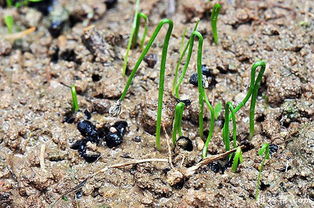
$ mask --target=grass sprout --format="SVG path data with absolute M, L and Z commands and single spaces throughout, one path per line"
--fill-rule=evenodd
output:
M 233 148 L 235 148 L 237 147 L 236 140 L 236 119 L 235 110 L 231 102 L 227 102 L 225 106 L 225 121 L 224 123 L 222 135 L 223 141 L 225 145 L 225 150 L 228 151 L 230 150 L 230 146 L 229 129 L 229 125 L 230 119 L 229 115 L 231 115 L 233 131 L 232 136 L 233 134 Z
M 144 29 L 144 30 L 141 41 L 140 42 L 140 48 L 142 49 L 147 35 L 148 25 L 148 17 L 144 14 L 139 12 L 139 5 L 140 1 L 138 0 L 136 2 L 135 9 L 135 13 L 132 27 L 129 40 L 128 43 L 126 53 L 124 57 L 124 60 L 122 70 L 122 75 L 126 75 L 126 71 L 128 63 L 129 53 L 131 49 L 136 47 L 138 39 L 138 35 L 141 21 L 141 19 L 143 19 L 145 24 Z
M 185 30 L 182 36 L 180 50 L 180 56 L 178 61 L 176 65 L 175 72 L 175 76 L 173 82 L 172 88 L 172 92 L 173 96 L 179 97 L 178 96 L 178 92 L 176 96 L 176 87 L 178 78 L 178 74 L 180 66 L 188 48 L 189 47 L 191 38 L 189 40 L 186 44 L 184 48 L 183 49 L 185 34 L 186 34 L 186 30 Z M 194 27 L 193 32 L 196 31 L 199 23 L 199 21 L 197 21 Z
M 262 161 L 259 166 L 258 169 L 259 173 L 258 174 L 256 186 L 255 193 L 255 199 L 258 200 L 259 198 L 260 185 L 261 185 L 262 172 L 264 168 L 265 164 L 268 159 L 270 159 L 270 144 L 268 143 L 264 143 L 258 152 L 259 155 L 263 157 Z
M 219 102 L 215 105 L 214 110 L 214 116 L 215 120 L 217 120 L 222 110 L 222 104 L 223 103 Z
M 204 112 L 204 101 L 210 112 L 210 126 L 209 133 L 204 145 L 203 154 L 202 154 L 204 159 L 207 155 L 207 149 L 213 135 L 214 130 L 215 118 L 215 112 L 214 108 L 209 101 L 205 92 L 202 81 L 202 64 L 203 42 L 203 36 L 197 31 L 193 31 L 190 38 L 188 42 L 189 44 L 187 56 L 185 64 L 182 70 L 181 75 L 176 83 L 175 88 L 175 95 L 176 99 L 179 99 L 179 90 L 180 86 L 182 83 L 188 67 L 191 57 L 193 50 L 195 36 L 196 37 L 198 38 L 197 61 L 198 86 L 199 96 L 199 134 L 201 138 L 203 138 L 204 126 L 203 116 Z
M 162 27 L 166 24 L 168 24 L 168 27 L 166 35 L 164 39 L 161 62 L 160 70 L 159 83 L 158 104 L 157 114 L 156 133 L 156 147 L 159 151 L 161 149 L 160 140 L 161 125 L 162 107 L 163 98 L 164 90 L 164 82 L 166 63 L 167 54 L 169 42 L 172 33 L 173 27 L 173 21 L 168 19 L 164 19 L 160 21 L 152 35 L 146 46 L 142 52 L 135 65 L 128 79 L 124 89 L 117 103 L 121 104 L 125 97 L 131 84 L 136 73 L 141 63 L 148 52 L 160 31 Z M 115 106 L 112 107 L 115 108 Z
M 182 102 L 180 102 L 176 105 L 175 110 L 175 114 L 173 127 L 172 136 L 172 141 L 174 146 L 176 143 L 177 138 L 177 134 L 179 134 L 180 138 L 183 134 L 182 133 L 182 125 L 181 127 L 183 113 L 185 106 L 186 105 Z
M 232 172 L 236 172 L 239 165 L 239 164 L 243 162 L 242 150 L 241 147 L 237 147 L 236 152 L 235 151 L 232 165 L 231 170 L 232 168 Z
M 73 112 L 77 112 L 79 109 L 78 101 L 77 96 L 76 88 L 73 84 L 71 87 L 72 103 L 72 110 Z
M 7 27 L 9 33 L 11 34 L 13 32 L 14 22 L 13 16 L 9 15 L 8 15 L 4 17 L 4 21 Z
M 212 31 L 214 42 L 217 46 L 218 44 L 218 36 L 217 25 L 218 17 L 221 7 L 222 6 L 218 3 L 216 3 L 213 8 L 211 15 L 211 23 Z

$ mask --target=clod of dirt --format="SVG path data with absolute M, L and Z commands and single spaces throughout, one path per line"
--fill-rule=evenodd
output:
M 10 53 L 12 49 L 12 45 L 9 41 L 3 40 L 5 39 L 0 38 L 0 55 L 2 56 L 10 54 Z
M 299 78 L 293 75 L 285 76 L 283 76 L 279 74 L 274 71 L 270 73 L 272 74 L 268 76 L 266 81 L 267 89 L 266 93 L 268 98 L 268 101 L 270 104 L 277 105 L 281 104 L 284 100 L 290 98 L 290 99 L 297 98 L 301 95 L 302 84 Z
M 152 90 L 152 91 L 146 93 L 150 95 L 152 95 L 147 97 L 147 99 L 142 101 L 141 106 L 141 110 L 139 113 L 139 118 L 145 131 L 151 134 L 155 134 L 156 129 L 156 125 L 157 119 L 156 121 L 157 109 L 157 98 L 158 94 L 156 91 Z M 167 129 L 165 130 L 170 130 L 172 127 L 173 112 L 175 101 L 174 103 L 174 99 L 170 98 L 168 94 L 164 96 L 164 100 L 162 112 L 162 125 Z
M 104 37 L 104 35 L 102 32 L 95 29 L 93 29 L 85 31 L 81 38 L 82 38 L 82 41 L 85 46 L 91 53 L 97 57 L 95 61 L 105 62 L 103 63 L 111 62 L 115 56 L 113 47 L 109 44 L 107 42 Z
M 156 66 L 157 60 L 157 54 L 149 54 L 144 57 L 144 61 L 146 62 L 148 67 L 150 68 L 154 68 L 155 64 Z
M 189 0 L 184 0 L 180 1 L 180 3 L 183 7 L 183 11 L 185 15 L 186 19 L 186 22 L 190 22 L 192 19 L 196 17 L 200 19 L 204 17 L 205 13 L 210 10 L 209 5 L 209 3 L 204 2 L 206 1 L 198 0 L 191 1 Z
M 184 180 L 185 177 L 184 176 L 180 171 L 173 169 L 171 169 L 171 170 L 167 172 L 167 178 L 166 180 L 167 182 L 170 186 L 174 186 L 180 183 Z
M 94 99 L 92 100 L 93 108 L 92 106 L 93 110 L 93 111 L 98 112 L 96 113 L 103 114 L 108 113 L 111 106 L 109 101 L 108 100 L 100 99 Z
M 183 149 L 187 151 L 191 151 L 193 150 L 193 146 L 192 142 L 188 137 L 182 136 L 180 137 L 179 138 L 176 143 L 176 145 Z

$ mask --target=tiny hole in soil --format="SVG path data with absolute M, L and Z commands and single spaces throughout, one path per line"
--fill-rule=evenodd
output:
M 104 97 L 103 93 L 99 93 L 101 94 L 98 94 L 94 96 L 95 98 L 104 99 Z
M 64 114 L 64 118 L 63 122 L 69 123 L 70 124 L 74 122 L 75 118 L 75 117 L 72 111 L 69 111 Z
M 94 188 L 93 192 L 92 192 L 91 196 L 95 198 L 96 197 L 99 195 L 99 188 Z
M 265 121 L 265 115 L 263 114 L 259 116 L 256 118 L 257 123 L 258 122 L 262 122 Z
M 59 46 L 58 48 L 57 46 L 53 48 L 53 52 L 54 51 L 52 55 L 51 56 L 51 60 L 50 58 L 51 62 L 56 63 L 58 62 L 59 56 Z
M 76 52 L 75 54 L 74 50 L 67 50 L 63 51 L 60 55 L 60 59 L 61 58 L 66 61 L 73 62 L 74 62 L 80 65 L 81 63 L 81 61 L 76 58 Z
M 118 1 L 119 0 L 106 0 L 105 3 L 107 7 L 107 9 L 111 9 L 114 8 Z
M 260 187 L 260 190 L 265 190 L 269 187 L 271 186 L 269 184 L 265 184 L 262 180 Z
M 183 188 L 185 181 L 183 178 L 181 181 L 172 186 L 173 188 L 179 190 Z
M 93 82 L 97 82 L 101 80 L 102 76 L 101 76 L 97 74 L 93 74 L 92 77 Z

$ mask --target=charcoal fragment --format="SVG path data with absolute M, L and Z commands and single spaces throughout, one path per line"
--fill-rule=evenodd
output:
M 108 147 L 111 148 L 115 147 L 121 144 L 123 140 L 120 134 L 118 133 L 112 133 L 110 132 L 107 136 L 106 134 L 105 140 Z

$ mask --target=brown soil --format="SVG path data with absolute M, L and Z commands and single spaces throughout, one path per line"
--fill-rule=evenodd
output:
M 113 8 L 106 8 L 106 1 L 60 0 L 55 2 L 61 12 L 66 12 L 62 17 L 65 23 L 61 36 L 53 37 L 48 29 L 53 15 L 46 16 L 32 7 L 0 9 L 0 17 L 10 14 L 14 17 L 17 30 L 21 31 L 32 26 L 37 27 L 36 31 L 14 42 L 8 40 L 7 30 L 1 20 L 0 34 L 0 207 L 47 207 L 52 204 L 56 207 L 293 207 L 314 207 L 314 42 L 314 4 L 311 0 L 224 1 L 218 23 L 220 44 L 213 45 L 209 17 L 213 3 L 201 0 L 177 0 L 175 13 L 170 8 L 166 0 L 142 1 L 141 6 L 143 12 L 149 16 L 149 36 L 161 18 L 170 16 L 175 24 L 169 47 L 167 64 L 163 116 L 163 124 L 170 136 L 175 102 L 171 94 L 171 88 L 175 65 L 179 55 L 180 37 L 186 27 L 190 33 L 197 19 L 200 18 L 199 30 L 204 36 L 203 62 L 213 71 L 215 82 L 206 91 L 212 103 L 240 102 L 245 95 L 249 84 L 251 66 L 254 61 L 262 59 L 267 62 L 267 69 L 263 79 L 256 107 L 256 133 L 252 141 L 253 148 L 244 153 L 244 160 L 236 174 L 229 168 L 223 173 L 215 173 L 204 165 L 192 175 L 179 183 L 174 183 L 171 179 L 176 170 L 190 167 L 201 161 L 202 140 L 198 136 L 198 91 L 186 78 L 181 88 L 182 98 L 188 98 L 193 102 L 186 110 L 183 120 L 183 133 L 192 140 L 194 148 L 191 153 L 178 148 L 171 151 L 171 157 L 174 168 L 167 162 L 150 162 L 130 165 L 120 168 L 109 168 L 90 178 L 79 188 L 71 192 L 72 188 L 78 185 L 89 176 L 110 165 L 136 160 L 152 158 L 169 158 L 165 132 L 162 136 L 163 151 L 155 150 L 154 138 L 161 48 L 166 30 L 163 29 L 150 53 L 158 55 L 157 63 L 152 69 L 143 61 L 123 104 L 120 117 L 110 117 L 108 110 L 120 96 L 126 81 L 120 73 L 134 11 L 134 1 L 119 0 Z M 83 138 L 76 127 L 76 123 L 84 118 L 83 113 L 78 113 L 73 123 L 64 122 L 65 114 L 71 110 L 71 90 L 62 84 L 77 86 L 80 109 L 92 112 L 91 122 L 99 127 L 123 120 L 128 121 L 128 130 L 121 145 L 114 148 L 98 145 L 89 144 L 90 151 L 101 154 L 100 159 L 93 163 L 87 163 L 71 146 L 74 142 Z M 280 147 L 267 163 L 262 176 L 262 188 L 259 201 L 254 198 L 258 167 L 262 159 L 256 152 L 265 141 Z M 209 147 L 209 154 L 213 155 L 225 152 L 221 136 L 223 112 L 216 123 L 214 138 Z M 248 139 L 248 105 L 237 114 L 239 143 Z M 131 51 L 129 67 L 133 66 L 140 54 L 140 48 Z M 195 71 L 196 55 L 193 55 L 187 77 Z M 67 200 L 57 200 L 67 192 Z M 206 110 L 207 123 L 209 117 Z M 85 28 L 91 25 L 95 28 Z

